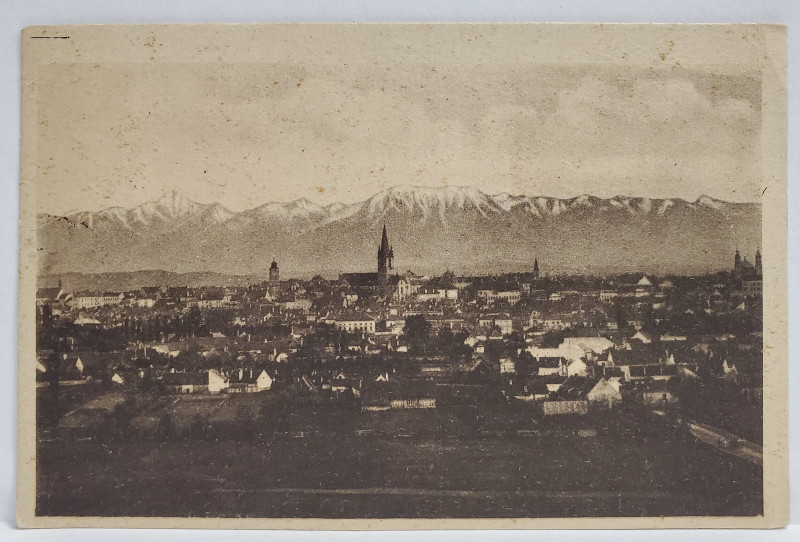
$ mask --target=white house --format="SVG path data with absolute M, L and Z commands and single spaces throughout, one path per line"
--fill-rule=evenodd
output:
M 124 296 L 122 293 L 106 292 L 101 293 L 89 292 L 81 292 L 73 296 L 73 307 L 77 309 L 94 308 L 122 303 Z
M 611 299 L 618 297 L 618 293 L 614 290 L 601 290 L 599 294 L 599 299 L 602 301 L 610 300 Z
M 619 380 L 613 382 L 602 377 L 587 394 L 586 398 L 591 406 L 602 408 L 610 408 L 622 402 L 622 397 L 619 388 Z
M 228 388 L 229 382 L 227 378 L 217 370 L 210 369 L 208 375 L 208 391 L 211 393 L 219 393 Z
M 90 325 L 98 325 L 102 323 L 97 319 L 83 316 L 80 316 L 74 320 L 74 324 L 79 326 Z
M 338 318 L 334 323 L 337 329 L 349 332 L 361 332 L 374 333 L 375 331 L 376 324 L 375 320 L 363 314 L 359 314 Z
M 312 302 L 310 299 L 302 298 L 296 298 L 296 299 L 282 303 L 281 306 L 286 310 L 297 310 L 301 311 L 305 313 L 309 312 L 312 306 Z
M 614 343 L 605 337 L 566 337 L 558 347 L 554 348 L 543 348 L 532 346 L 526 349 L 534 358 L 547 357 L 559 357 L 564 358 L 570 362 L 578 361 L 584 359 L 593 359 L 614 347 Z
M 479 320 L 479 324 L 481 327 L 488 328 L 498 327 L 502 335 L 506 336 L 513 332 L 513 320 L 508 314 L 489 314 L 482 316 Z
M 274 380 L 266 371 L 267 370 L 262 370 L 256 380 L 256 385 L 259 391 L 270 390 L 273 384 Z
M 517 303 L 521 300 L 521 292 L 517 290 L 496 291 L 489 289 L 480 289 L 477 294 L 478 298 L 482 299 L 489 303 L 493 303 L 497 301 L 505 301 L 513 305 Z
M 513 360 L 509 358 L 502 358 L 499 360 L 500 366 L 500 373 L 502 374 L 515 373 L 516 369 L 515 364 Z
M 209 393 L 219 393 L 223 391 L 234 392 L 256 392 L 270 390 L 275 380 L 264 369 L 257 376 L 253 374 L 252 369 L 247 373 L 244 369 L 240 369 L 231 376 L 212 369 L 208 373 L 208 389 Z
M 154 307 L 157 302 L 157 299 L 153 297 L 144 297 L 142 298 L 137 298 L 133 300 L 133 304 L 137 307 L 142 308 L 150 308 Z
M 575 360 L 570 363 L 567 367 L 567 376 L 586 376 L 587 372 L 587 366 L 585 362 L 581 360 Z

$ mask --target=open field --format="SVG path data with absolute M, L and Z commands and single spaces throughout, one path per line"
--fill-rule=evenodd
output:
M 277 517 L 541 517 L 677 515 L 755 515 L 761 513 L 762 469 L 681 434 L 671 434 L 627 413 L 569 420 L 529 421 L 520 437 L 509 432 L 460 435 L 445 429 L 467 413 L 442 410 L 359 414 L 330 408 L 302 408 L 283 418 L 287 436 L 238 440 L 194 440 L 94 442 L 61 439 L 39 443 L 38 513 L 44 515 Z M 577 429 L 595 427 L 598 436 L 579 437 Z M 324 434 L 315 433 L 315 427 L 328 429 Z

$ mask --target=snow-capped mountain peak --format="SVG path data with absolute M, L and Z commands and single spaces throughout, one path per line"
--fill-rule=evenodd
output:
M 335 202 L 325 207 L 325 211 L 331 215 L 332 215 L 340 211 L 346 207 L 346 205 L 340 202 Z
M 320 206 L 310 198 L 265 205 L 236 213 L 217 203 L 197 203 L 172 190 L 158 199 L 130 209 L 114 207 L 101 211 L 39 216 L 43 266 L 55 273 L 72 272 L 93 273 L 126 270 L 135 254 L 137 268 L 194 271 L 215 261 L 228 272 L 266 272 L 272 253 L 289 273 L 304 274 L 342 272 L 373 269 L 374 250 L 385 222 L 399 264 L 407 269 L 440 270 L 457 265 L 467 272 L 486 273 L 514 269 L 530 269 L 535 258 L 547 272 L 605 272 L 611 269 L 693 272 L 717 269 L 736 247 L 759 244 L 761 208 L 758 203 L 733 204 L 703 196 L 691 202 L 683 199 L 653 199 L 622 195 L 606 199 L 588 195 L 557 198 L 509 193 L 489 195 L 475 188 L 454 186 L 433 187 L 396 186 L 354 203 Z M 624 250 L 628 257 L 609 263 L 608 253 Z M 172 250 L 161 249 L 168 242 Z
M 502 210 L 492 198 L 477 188 L 465 186 L 453 186 L 435 187 L 398 185 L 384 190 L 365 201 L 366 209 L 371 218 L 381 218 L 391 211 L 402 211 L 410 213 L 419 212 L 426 218 L 436 213 L 444 223 L 446 223 L 446 211 L 451 210 L 462 210 L 473 209 L 485 216 L 488 213 L 496 213 Z
M 308 219 L 323 217 L 329 215 L 325 208 L 304 198 L 286 202 L 274 202 L 265 204 L 253 210 L 255 212 L 263 218 L 269 218 L 285 220 Z
M 724 202 L 721 201 L 706 195 L 700 195 L 695 202 L 696 205 L 709 207 L 715 209 L 720 209 Z
M 162 216 L 174 218 L 201 211 L 204 206 L 191 200 L 176 190 L 174 189 L 163 194 L 151 207 L 146 204 L 143 205 L 153 209 Z
M 207 208 L 207 214 L 214 222 L 219 223 L 224 223 L 238 215 L 236 213 L 230 210 L 218 203 L 213 203 L 215 204 L 210 204 Z
M 541 219 L 555 219 L 571 213 L 600 213 L 614 211 L 641 216 L 649 215 L 662 216 L 680 209 L 696 209 L 704 208 L 724 212 L 727 203 L 704 195 L 691 202 L 679 199 L 653 199 L 621 195 L 606 199 L 584 194 L 565 199 L 517 194 L 505 192 L 489 195 L 472 186 L 427 186 L 397 185 L 381 191 L 363 201 L 349 204 L 335 203 L 323 206 L 304 198 L 286 202 L 271 202 L 247 211 L 234 212 L 217 203 L 207 204 L 197 203 L 176 190 L 169 190 L 157 199 L 130 209 L 115 207 L 96 212 L 81 212 L 70 215 L 70 220 L 90 228 L 118 227 L 138 231 L 159 225 L 174 227 L 189 224 L 197 217 L 205 227 L 215 224 L 226 224 L 229 229 L 237 230 L 263 222 L 279 222 L 286 231 L 307 231 L 324 227 L 329 224 L 362 216 L 371 224 L 375 224 L 393 214 L 418 217 L 424 220 L 432 218 L 447 226 L 459 213 L 473 213 L 485 220 L 509 213 Z

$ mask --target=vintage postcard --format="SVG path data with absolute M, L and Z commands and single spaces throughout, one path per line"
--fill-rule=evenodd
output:
M 780 527 L 788 522 L 786 134 L 786 28 L 764 25 L 315 24 L 33 27 L 23 30 L 19 407 L 18 522 L 23 528 L 80 526 L 298 529 Z

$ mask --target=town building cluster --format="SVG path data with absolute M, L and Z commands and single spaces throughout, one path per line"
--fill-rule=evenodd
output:
M 40 387 L 73 386 L 102 382 L 111 387 L 169 394 L 273 393 L 277 389 L 367 411 L 401 409 L 434 409 L 491 402 L 528 406 L 536 416 L 580 415 L 630 404 L 648 408 L 689 408 L 697 418 L 707 406 L 695 399 L 684 401 L 681 390 L 707 384 L 728 394 L 740 408 L 760 408 L 762 390 L 761 255 L 756 251 L 754 266 L 736 252 L 733 271 L 698 277 L 635 275 L 603 276 L 543 276 L 535 258 L 530 272 L 490 276 L 393 274 L 395 257 L 385 226 L 377 253 L 377 273 L 343 273 L 337 278 L 281 279 L 277 260 L 270 264 L 267 281 L 245 287 L 185 287 L 149 286 L 122 292 L 70 291 L 62 285 L 40 289 L 37 295 L 38 337 L 37 375 Z

